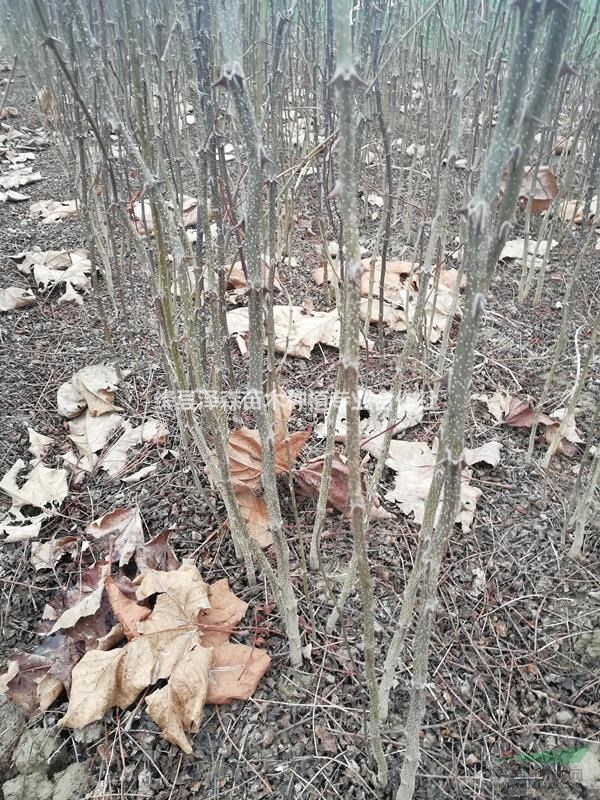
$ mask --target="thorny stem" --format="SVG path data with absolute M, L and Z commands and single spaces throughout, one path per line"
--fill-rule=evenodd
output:
M 263 357 L 264 331 L 263 304 L 273 299 L 265 290 L 261 253 L 262 162 L 264 154 L 241 63 L 241 54 L 238 31 L 238 9 L 236 0 L 219 0 L 217 8 L 220 28 L 223 41 L 224 60 L 220 82 L 226 87 L 232 97 L 246 149 L 248 173 L 246 219 L 246 245 L 245 250 L 249 303 L 249 390 L 257 399 L 257 427 L 261 441 L 263 467 L 262 480 L 266 505 L 277 558 L 278 588 L 282 603 L 280 609 L 288 638 L 290 661 L 295 668 L 301 665 L 302 657 L 297 604 L 290 572 L 290 556 L 279 503 L 275 471 L 275 436 L 272 416 L 264 399 L 264 361 Z
M 361 261 L 356 208 L 356 185 L 353 113 L 354 90 L 359 80 L 353 63 L 350 24 L 351 0 L 336 0 L 334 7 L 337 63 L 333 81 L 338 96 L 340 127 L 340 136 L 338 164 L 339 173 L 335 191 L 339 199 L 344 232 L 345 258 L 344 283 L 344 336 L 341 345 L 341 362 L 346 390 L 347 420 L 346 452 L 347 456 L 351 523 L 363 606 L 363 640 L 366 678 L 369 700 L 368 736 L 372 754 L 377 764 L 379 785 L 385 786 L 387 782 L 387 766 L 381 740 L 375 660 L 374 605 L 373 583 L 368 560 L 366 531 L 361 478 L 358 381 L 359 363 Z

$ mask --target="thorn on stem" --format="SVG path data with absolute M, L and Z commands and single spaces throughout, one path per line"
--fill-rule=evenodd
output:
M 500 243 L 505 244 L 513 230 L 513 225 L 510 221 L 506 220 L 501 224 L 499 231 L 498 236 Z
M 522 154 L 522 147 L 518 144 L 512 147 L 509 157 L 507 166 L 509 174 L 512 174 L 521 158 Z
M 579 73 L 574 69 L 572 65 L 568 64 L 564 58 L 560 65 L 559 74 L 559 79 L 567 75 L 571 75 L 579 78 Z
M 358 85 L 367 86 L 367 82 L 360 78 L 354 66 L 354 65 L 344 68 L 338 65 L 331 80 L 331 84 L 352 82 L 354 86 Z
M 468 220 L 473 229 L 477 234 L 481 234 L 485 229 L 487 225 L 488 213 L 487 203 L 481 200 L 476 203 L 469 205 L 467 213 Z

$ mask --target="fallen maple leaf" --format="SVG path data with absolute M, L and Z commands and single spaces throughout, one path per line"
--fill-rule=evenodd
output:
M 513 427 L 520 427 L 531 428 L 535 418 L 535 413 L 528 398 L 524 400 L 515 396 L 511 396 L 508 411 L 503 420 L 503 424 Z M 548 424 L 551 425 L 555 422 L 549 417 L 542 413 L 539 417 L 538 422 L 544 425 Z
M 68 419 L 72 419 L 88 407 L 91 415 L 95 417 L 120 410 L 114 406 L 114 395 L 119 382 L 119 378 L 116 369 L 110 365 L 97 364 L 85 367 L 73 375 L 70 381 L 63 383 L 57 391 L 57 412 Z
M 0 175 L 0 187 L 7 189 L 15 189 L 36 182 L 41 181 L 42 177 L 41 173 L 33 170 L 33 167 L 22 167 L 11 172 Z
M 359 388 L 358 393 L 359 400 L 360 428 L 361 437 L 370 438 L 384 432 L 388 426 L 388 414 L 392 396 L 391 392 L 376 393 L 368 389 Z M 396 408 L 392 416 L 395 436 L 408 429 L 417 425 L 422 421 L 424 412 L 423 397 L 418 391 L 398 396 Z M 347 405 L 346 398 L 341 398 L 339 405 L 335 428 L 335 435 L 336 441 L 346 441 Z M 325 438 L 327 431 L 327 425 L 326 421 L 316 426 L 314 434 L 320 438 Z
M 136 228 L 140 235 L 144 235 L 147 233 L 152 237 L 154 234 L 154 224 L 151 211 L 151 205 L 149 200 L 137 200 L 129 204 L 129 211 L 135 222 Z M 197 211 L 198 199 L 190 196 L 183 195 L 181 206 L 178 205 L 177 210 L 181 212 L 184 228 L 197 226 Z M 169 208 L 174 209 L 173 203 L 168 203 Z
M 349 470 L 338 454 L 334 453 L 332 461 L 331 474 L 327 498 L 327 504 L 343 514 L 347 514 L 349 507 L 349 491 L 348 482 Z M 294 471 L 294 479 L 300 494 L 309 497 L 318 496 L 321 484 L 325 457 L 321 456 L 304 464 L 298 469 Z
M 85 530 L 86 534 L 97 539 L 103 538 L 114 537 L 112 549 L 113 560 L 119 560 L 119 566 L 121 567 L 128 563 L 132 556 L 144 543 L 143 523 L 138 506 L 131 508 L 119 508 L 102 516 L 88 525 Z
M 42 570 L 53 569 L 57 562 L 66 555 L 76 556 L 78 549 L 78 538 L 74 536 L 66 536 L 56 539 L 45 542 L 32 542 L 30 562 L 36 572 Z
M 107 596 L 114 614 L 116 618 L 121 624 L 123 632 L 127 639 L 131 640 L 140 635 L 139 630 L 139 623 L 148 617 L 151 612 L 150 608 L 141 605 L 130 598 L 123 592 L 110 575 L 105 581 L 105 588 Z
M 534 167 L 530 166 L 525 167 L 525 171 L 520 185 L 518 201 L 521 208 L 525 208 L 530 197 L 532 197 L 531 208 L 531 213 L 535 215 L 547 210 L 559 192 L 558 184 L 554 173 L 549 166 L 543 165 L 538 168 L 536 175 Z
M 223 583 L 213 590 L 219 604 L 211 614 L 208 588 L 192 561 L 184 561 L 177 571 L 165 572 L 146 570 L 137 580 L 136 598 L 141 601 L 156 594 L 155 606 L 145 619 L 135 619 L 135 636 L 124 647 L 107 651 L 89 650 L 74 668 L 68 710 L 58 725 L 78 728 L 98 719 L 114 705 L 124 709 L 134 702 L 141 692 L 164 679 L 167 683 L 146 696 L 148 714 L 161 726 L 163 736 L 187 753 L 193 752 L 187 734 L 196 731 L 201 721 L 205 702 L 226 702 L 235 698 L 249 698 L 271 661 L 267 653 L 246 646 L 227 644 L 213 631 L 220 623 L 229 634 L 234 620 L 239 621 L 246 604 L 230 599 Z M 204 635 L 215 643 L 214 648 L 203 646 Z M 210 623 L 211 633 L 205 630 Z
M 97 464 L 99 459 L 97 454 L 104 449 L 114 434 L 123 425 L 123 416 L 114 412 L 106 413 L 100 416 L 93 416 L 89 408 L 83 413 L 68 422 L 69 438 L 75 446 L 81 457 L 72 461 L 68 458 L 65 459 L 75 471 L 80 470 L 91 472 Z
M 567 222 L 577 225 L 581 225 L 583 221 L 584 203 L 576 200 L 562 201 L 558 207 L 558 215 Z M 591 200 L 588 218 L 588 224 L 593 224 L 597 210 L 597 194 Z
M 42 224 L 53 224 L 70 219 L 77 215 L 77 205 L 75 200 L 64 201 L 42 200 L 32 204 L 29 211 L 29 215 L 31 219 L 41 220 Z
M 26 711 L 30 714 L 38 710 L 45 711 L 62 693 L 64 689 L 63 683 L 57 678 L 50 674 L 50 670 L 55 662 L 53 656 L 58 650 L 50 650 L 47 644 L 38 647 L 31 653 L 26 652 L 18 653 L 8 662 L 6 673 L 0 677 L 0 694 L 5 694 Z M 63 644 L 57 639 L 56 644 Z
M 27 427 L 30 445 L 28 449 L 36 458 L 44 458 L 48 453 L 55 441 L 54 439 L 45 435 L 39 433 L 30 427 Z
M 262 446 L 258 431 L 243 426 L 231 432 L 228 441 L 228 450 L 229 470 L 232 483 L 242 514 L 248 527 L 249 532 L 262 547 L 268 547 L 273 541 L 268 528 L 268 515 L 265 502 L 258 494 L 261 487 L 262 463 Z M 294 432 L 286 436 L 285 432 L 292 406 L 284 392 L 280 392 L 272 398 L 275 435 L 275 471 L 277 475 L 288 472 L 311 434 L 311 430 Z
M 98 587 L 88 594 L 84 594 L 79 601 L 65 610 L 56 621 L 49 632 L 50 634 L 58 632 L 59 630 L 68 629 L 74 627 L 79 621 L 83 617 L 93 616 L 98 610 L 101 604 L 104 590 L 104 581 L 102 581 Z
M 31 506 L 42 509 L 45 514 L 52 514 L 56 512 L 68 494 L 67 475 L 66 470 L 50 468 L 41 463 L 35 464 L 24 483 L 20 487 L 17 483 L 17 478 L 27 465 L 19 458 L 11 469 L 6 473 L 0 482 L 0 488 L 11 497 L 12 501 L 11 511 L 19 509 L 24 506 Z
M 413 318 L 419 282 L 418 263 L 399 260 L 391 260 L 386 263 L 383 292 L 383 322 L 393 330 L 402 331 L 407 330 L 407 321 Z M 426 324 L 422 326 L 432 342 L 439 341 L 448 323 L 453 303 L 453 291 L 457 276 L 457 270 L 442 270 L 438 281 L 436 277 L 429 280 L 429 290 L 425 310 Z M 372 294 L 369 320 L 372 324 L 379 322 L 379 303 L 381 296 L 381 259 L 364 258 L 362 262 L 361 283 L 361 291 L 360 316 L 365 320 L 369 311 L 368 297 L 371 280 L 371 270 L 373 271 Z M 321 267 L 313 272 L 313 278 L 318 285 L 323 284 L 325 277 L 325 268 Z M 466 284 L 461 281 L 461 288 Z M 410 281 L 405 280 L 410 277 Z
M 274 305 L 273 310 L 274 332 L 275 341 L 274 345 L 275 351 L 296 357 L 308 359 L 317 343 L 339 348 L 341 333 L 341 322 L 337 309 L 327 312 L 315 312 L 308 314 L 302 306 L 294 306 Z M 247 308 L 237 308 L 227 312 L 226 317 L 229 335 L 246 334 L 250 326 Z M 361 340 L 361 347 L 371 347 L 373 342 Z
M 168 430 L 162 422 L 150 416 L 145 422 L 134 428 L 126 420 L 122 426 L 122 433 L 118 440 L 109 448 L 102 459 L 101 467 L 112 477 L 123 476 L 129 462 L 131 449 L 142 444 L 164 445 L 168 436 Z
M 386 465 L 395 472 L 394 488 L 386 494 L 385 499 L 397 502 L 405 515 L 412 513 L 416 522 L 420 525 L 423 521 L 426 500 L 433 477 L 437 456 L 436 452 L 432 450 L 423 442 L 408 442 L 401 440 L 391 440 Z M 456 521 L 461 523 L 463 531 L 469 531 L 473 522 L 476 504 L 482 490 L 469 485 L 472 473 L 468 466 L 462 470 L 461 485 L 461 504 Z M 501 443 L 491 442 L 481 447 L 465 453 L 470 465 L 479 461 L 498 462 Z M 363 446 L 373 455 L 379 455 L 381 444 L 376 438 Z
M 136 548 L 134 559 L 137 567 L 140 572 L 149 569 L 169 571 L 179 569 L 180 563 L 173 552 L 168 543 L 172 530 L 168 529 L 160 533 L 148 542 Z
M 206 702 L 216 704 L 228 703 L 235 699 L 246 700 L 252 696 L 260 680 L 267 670 L 271 661 L 270 657 L 266 651 L 245 645 L 229 643 L 220 645 L 214 648 L 212 662 L 210 666 Z
M 224 578 L 216 582 L 208 587 L 208 596 L 210 607 L 200 610 L 198 617 L 198 623 L 202 633 L 202 642 L 205 647 L 215 646 L 227 643 L 230 635 L 239 621 L 244 617 L 248 604 L 236 596 L 230 589 L 228 580 Z
M 17 287 L 9 287 L 5 289 L 0 289 L 0 312 L 6 312 L 30 306 L 36 302 L 36 297 L 30 289 L 24 289 Z
M 349 484 L 349 470 L 346 464 L 336 452 L 332 460 L 331 473 L 327 497 L 327 505 L 337 510 L 344 515 L 348 515 L 350 507 Z M 299 494 L 308 497 L 314 497 L 318 496 L 323 478 L 324 456 L 320 456 L 306 463 L 294 472 L 294 478 Z M 375 498 L 371 511 L 371 518 L 376 519 L 386 519 L 391 515 L 379 505 L 379 499 Z M 366 500 L 367 490 L 364 474 L 361 469 L 361 485 L 363 496 Z
M 79 248 L 71 250 L 47 251 L 34 250 L 21 252 L 11 258 L 18 263 L 17 268 L 24 274 L 33 276 L 37 285 L 44 290 L 63 283 L 72 289 L 76 288 L 84 292 L 91 290 L 91 271 L 92 267 L 87 250 Z
M 242 486 L 235 488 L 235 493 L 239 506 L 241 514 L 248 528 L 249 533 L 262 548 L 268 548 L 273 542 L 273 538 L 269 528 L 269 523 L 268 510 L 264 499 L 256 494 L 254 490 Z
M 532 255 L 536 254 L 540 257 L 544 256 L 549 246 L 551 251 L 558 245 L 558 241 L 553 240 L 549 243 L 548 241 L 537 241 L 530 238 L 527 243 L 527 250 L 525 250 L 525 238 L 518 238 L 506 242 L 499 257 L 499 260 L 515 260 L 522 261 L 525 257 L 525 253 Z

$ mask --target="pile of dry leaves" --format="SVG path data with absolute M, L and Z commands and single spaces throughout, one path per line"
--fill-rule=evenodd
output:
M 29 713 L 46 710 L 66 692 L 69 702 L 60 726 L 78 728 L 100 719 L 113 707 L 124 709 L 143 700 L 147 714 L 160 726 L 163 736 L 187 753 L 193 752 L 187 735 L 199 729 L 205 703 L 225 703 L 250 697 L 271 662 L 266 651 L 247 645 L 229 642 L 231 634 L 246 612 L 247 604 L 232 593 L 226 579 L 207 586 L 192 560 L 178 561 L 168 544 L 169 531 L 165 531 L 146 543 L 139 509 L 117 509 L 86 526 L 81 556 L 84 565 L 77 586 L 59 590 L 45 608 L 36 632 L 43 638 L 33 650 L 14 652 L 6 673 L 0 677 L 0 689 Z M 54 540 L 50 568 L 59 557 L 71 554 L 78 544 L 75 536 Z M 92 554 L 99 542 L 102 550 L 98 559 Z

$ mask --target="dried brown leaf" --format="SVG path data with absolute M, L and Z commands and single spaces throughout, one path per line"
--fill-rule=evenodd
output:
M 158 689 L 146 697 L 146 705 L 149 716 L 160 726 L 163 737 L 176 745 L 185 753 L 192 754 L 192 748 L 185 733 L 196 732 L 202 719 L 204 706 L 206 699 L 209 676 L 209 668 L 213 658 L 213 652 L 196 642 L 183 652 L 180 660 L 176 663 L 166 686 Z
M 66 555 L 73 557 L 77 556 L 79 540 L 76 536 L 66 536 L 44 542 L 32 542 L 30 562 L 36 571 L 53 569 L 57 562 Z
M 82 594 L 80 600 L 66 609 L 56 621 L 50 630 L 51 634 L 61 630 L 73 628 L 82 617 L 86 617 L 93 616 L 98 610 L 101 604 L 104 590 L 103 581 L 96 589 L 91 592 L 86 594 Z
M 269 528 L 268 511 L 264 499 L 258 496 L 253 489 L 241 486 L 235 488 L 235 494 L 240 507 L 240 511 L 248 527 L 248 532 L 263 549 L 269 546 L 273 543 L 273 538 Z
M 138 626 L 140 622 L 148 617 L 151 612 L 150 608 L 141 605 L 132 600 L 123 593 L 110 576 L 105 580 L 105 588 L 113 613 L 122 626 L 122 630 L 127 639 L 131 640 L 139 636 Z
M 152 622 L 156 624 L 156 614 L 159 602 L 167 597 L 179 610 L 176 615 L 180 619 L 182 615 L 187 620 L 195 620 L 199 611 L 210 607 L 207 590 L 208 586 L 203 580 L 196 566 L 191 560 L 185 559 L 178 570 L 166 572 L 150 569 L 146 571 L 133 582 L 137 585 L 136 596 L 138 600 L 144 600 L 155 594 L 160 595 L 152 615 Z M 150 631 L 150 619 L 143 623 L 141 628 L 142 632 Z M 154 624 L 152 630 L 156 629 Z
M 523 400 L 515 396 L 511 396 L 508 412 L 503 421 L 503 424 L 513 427 L 520 427 L 531 428 L 535 417 L 535 413 L 528 399 Z M 542 425 L 554 424 L 553 420 L 545 414 L 541 414 L 538 421 Z
M 208 689 L 205 702 L 216 704 L 228 703 L 236 699 L 245 700 L 251 697 L 262 677 L 269 667 L 271 660 L 267 652 L 244 645 L 230 643 L 217 646 L 213 651 L 213 658 L 209 674 Z
M 230 635 L 239 621 L 244 617 L 248 604 L 236 596 L 230 589 L 228 580 L 224 578 L 209 586 L 208 593 L 210 608 L 202 610 L 198 617 L 198 622 L 202 635 L 202 643 L 206 648 L 227 643 Z
M 519 190 L 519 205 L 523 208 L 527 205 L 530 195 L 532 198 L 531 209 L 531 213 L 535 215 L 547 210 L 559 193 L 559 188 L 555 174 L 549 166 L 541 165 L 535 176 L 535 168 L 530 166 L 526 167 Z
M 168 543 L 170 537 L 173 531 L 169 529 L 163 531 L 147 543 L 136 549 L 134 557 L 137 568 L 141 572 L 146 569 L 150 569 L 166 571 L 177 570 L 180 566 L 180 562 L 176 557 Z
M 232 483 L 235 487 L 252 488 L 256 489 L 260 487 L 262 470 L 262 448 L 258 431 L 243 426 L 231 432 L 229 436 L 228 443 L 229 469 Z
M 327 498 L 327 504 L 343 514 L 347 513 L 349 506 L 348 467 L 341 459 L 338 454 L 334 454 L 332 462 L 331 476 Z M 318 496 L 322 480 L 322 475 L 324 464 L 324 457 L 319 457 L 303 465 L 294 472 L 294 479 L 300 494 L 309 497 Z
M 86 534 L 97 539 L 114 537 L 112 552 L 112 560 L 118 560 L 121 567 L 128 563 L 132 556 L 144 543 L 143 523 L 138 506 L 131 508 L 119 508 L 102 516 L 88 525 L 85 530 Z

